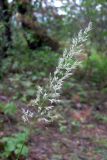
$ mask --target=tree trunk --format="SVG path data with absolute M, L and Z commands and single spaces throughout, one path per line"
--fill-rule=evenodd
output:
M 46 45 L 50 47 L 52 50 L 56 51 L 58 50 L 60 45 L 59 44 L 56 40 L 50 37 L 47 32 L 39 23 L 40 22 L 35 21 L 33 15 L 33 10 L 31 4 L 31 0 L 20 0 L 17 2 L 18 6 L 18 12 L 19 14 L 17 18 L 19 19 L 17 20 L 21 22 L 22 26 L 26 33 L 28 30 L 28 32 L 33 31 L 33 39 L 36 39 L 32 42 L 28 39 L 26 35 L 25 36 L 26 40 L 28 44 L 29 48 L 33 50 L 38 48 L 44 45 L 46 46 Z
M 1 59 L 5 57 L 7 57 L 7 53 L 9 46 L 10 48 L 11 42 L 11 33 L 10 20 L 11 14 L 10 16 L 9 8 L 7 0 L 0 0 L 0 22 L 4 27 L 3 31 L 1 31 L 1 38 L 2 38 L 0 42 L 0 57 Z

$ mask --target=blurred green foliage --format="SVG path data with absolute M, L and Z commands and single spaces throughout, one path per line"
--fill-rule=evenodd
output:
M 89 79 L 90 80 L 102 86 L 102 87 L 107 85 L 106 83 L 107 81 L 107 60 L 106 55 L 104 55 L 100 53 L 99 53 L 94 50 L 94 53 L 92 50 L 92 52 L 88 59 L 84 62 L 83 66 L 85 71 L 86 71 L 87 76 Z
M 81 0 L 80 2 L 74 1 L 68 0 L 70 1 L 62 1 L 58 9 L 56 11 L 55 5 L 55 1 L 49 4 L 45 1 L 37 1 L 31 5 L 30 2 L 27 6 L 23 6 L 26 12 L 25 13 L 26 16 L 32 16 L 35 10 L 34 22 L 38 23 L 47 33 L 50 37 L 55 38 L 63 45 L 61 45 L 62 49 L 67 46 L 66 41 L 69 41 L 80 28 L 84 28 L 89 21 L 92 21 L 93 25 L 93 28 L 91 32 L 91 37 L 89 43 L 89 47 L 88 49 L 91 54 L 88 59 L 84 64 L 84 69 L 87 70 L 88 78 L 92 81 L 96 83 L 100 83 L 105 85 L 107 74 L 106 68 L 107 68 L 106 52 L 107 36 L 106 26 L 107 22 L 106 17 L 107 12 L 106 7 L 107 9 L 107 4 L 106 0 L 93 0 L 85 1 Z M 39 79 L 48 77 L 49 72 L 53 72 L 57 63 L 58 59 L 60 55 L 59 50 L 58 52 L 52 51 L 44 42 L 40 47 L 38 43 L 42 43 L 42 38 L 40 42 L 40 37 L 35 35 L 35 30 L 25 27 L 19 22 L 17 20 L 15 13 L 20 12 L 19 8 L 23 3 L 18 4 L 15 0 L 14 3 L 7 3 L 7 10 L 9 10 L 8 21 L 6 21 L 5 16 L 0 22 L 0 79 L 4 79 L 6 77 L 10 77 L 14 79 L 15 74 L 19 75 L 19 81 L 24 81 L 25 84 L 26 79 L 29 81 L 36 81 Z M 11 29 L 11 33 L 9 33 L 11 37 L 11 41 L 7 43 L 6 35 L 7 37 L 6 27 Z M 26 86 L 28 95 L 33 95 L 35 91 Z M 36 44 L 36 48 L 32 50 L 29 46 L 28 42 Z M 9 49 L 5 51 L 8 56 L 4 58 L 1 57 L 6 53 L 1 49 L 5 46 Z M 4 14 L 3 9 L 2 4 L 1 9 L 1 13 Z M 16 79 L 14 86 L 17 88 Z M 26 96 L 23 98 L 26 99 Z M 83 73 L 86 74 L 86 72 Z
M 45 77 L 49 74 L 49 70 L 51 72 L 56 65 L 58 60 L 59 55 L 57 53 L 53 52 L 48 48 L 44 48 L 40 50 L 34 51 L 33 52 L 29 50 L 30 51 L 26 50 L 23 51 L 27 53 L 23 53 L 19 48 L 18 51 L 15 47 L 14 51 L 15 53 L 16 54 L 3 60 L 2 63 L 3 64 L 1 68 L 1 72 L 0 73 L 1 77 L 5 74 L 10 73 L 8 72 L 13 73 L 17 72 L 22 73 L 29 71 L 30 72 L 39 78 L 40 77 Z M 26 49 L 23 47 L 22 47 L 22 48 Z
M 94 116 L 97 121 L 100 122 L 107 123 L 107 116 L 103 114 L 103 116 L 101 113 L 97 113 L 97 111 Z
M 28 129 L 25 129 L 23 132 L 14 134 L 10 136 L 4 137 L 0 139 L 0 144 L 4 145 L 3 146 L 3 149 L 1 151 L 0 158 L 2 158 L 4 160 L 8 158 L 12 159 L 10 158 L 15 157 L 15 160 L 20 153 L 20 157 L 25 156 L 23 157 L 27 157 L 28 153 L 28 148 L 26 144 L 27 141 L 29 136 L 29 132 Z M 22 151 L 20 150 L 22 149 Z M 20 152 L 21 151 L 21 154 Z
M 12 115 L 16 113 L 17 111 L 16 105 L 12 102 L 10 102 L 6 104 L 0 103 L 0 109 L 4 114 L 8 115 Z

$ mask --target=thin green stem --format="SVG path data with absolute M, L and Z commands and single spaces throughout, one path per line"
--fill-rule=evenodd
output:
M 22 152 L 24 145 L 24 141 L 21 147 L 20 151 L 16 159 L 17 160 L 19 160 L 19 158 Z

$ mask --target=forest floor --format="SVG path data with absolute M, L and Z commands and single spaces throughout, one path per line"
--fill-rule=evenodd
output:
M 99 89 L 85 82 L 77 83 L 79 82 L 72 82 L 72 84 L 69 88 L 69 82 L 65 88 L 62 97 L 69 101 L 59 110 L 64 119 L 64 123 L 59 125 L 59 121 L 52 124 L 43 124 L 37 123 L 33 128 L 33 133 L 30 137 L 28 141 L 29 153 L 28 160 L 107 160 L 107 106 L 106 89 Z M 0 125 L 0 138 L 11 134 L 20 131 L 20 127 L 23 123 L 19 121 L 21 121 L 20 112 L 17 112 L 16 116 L 6 118 L 6 116 L 0 111 L 0 116 L 2 120 L 2 125 Z M 9 87 L 11 83 L 7 82 L 7 87 L 5 81 L 5 92 L 1 87 L 0 94 L 0 102 L 4 103 L 8 103 L 12 101 L 14 102 L 19 110 L 24 107 L 26 107 L 26 103 L 21 101 L 26 97 L 20 100 L 16 100 L 13 96 L 15 92 L 11 93 L 11 89 L 7 91 L 6 88 L 10 88 Z M 22 158 L 19 159 L 22 160 Z M 17 91 L 17 86 L 16 89 Z

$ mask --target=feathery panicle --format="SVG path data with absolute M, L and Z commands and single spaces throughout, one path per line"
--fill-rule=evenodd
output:
M 71 46 L 69 49 L 65 49 L 61 58 L 59 58 L 58 64 L 52 76 L 50 73 L 48 84 L 43 88 L 39 86 L 37 90 L 37 92 L 36 99 L 32 100 L 30 103 L 30 105 L 34 106 L 36 109 L 36 116 L 39 117 L 47 119 L 52 119 L 52 111 L 55 107 L 54 106 L 55 103 L 59 103 L 60 101 L 60 96 L 62 87 L 65 80 L 69 78 L 73 74 L 76 67 L 80 65 L 83 60 L 83 58 L 76 58 L 79 56 L 83 56 L 83 52 L 84 48 L 83 46 L 85 42 L 86 42 L 89 35 L 89 33 L 92 28 L 92 23 L 90 22 L 88 26 L 84 31 L 82 30 L 81 29 L 76 38 L 75 36 L 72 40 Z

